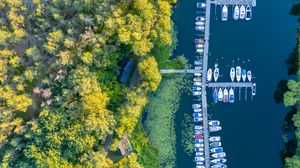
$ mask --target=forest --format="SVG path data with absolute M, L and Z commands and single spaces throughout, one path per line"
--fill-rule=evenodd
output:
M 171 20 L 172 8 L 177 0 L 118 0 L 114 1 L 106 0 L 0 0 L 0 149 L 1 167 L 97 167 L 102 168 L 117 167 L 126 168 L 154 167 L 158 165 L 149 163 L 158 159 L 158 154 L 142 130 L 140 123 L 142 112 L 148 101 L 148 94 L 157 90 L 162 77 L 159 72 L 159 68 L 182 67 L 185 63 L 184 57 L 177 57 L 172 60 L 168 59 L 172 54 L 175 45 L 173 24 Z M 109 157 L 108 153 L 117 151 L 119 142 L 124 135 L 128 135 L 133 141 L 134 150 L 128 158 L 116 159 Z M 121 63 L 125 60 L 132 60 L 135 64 L 134 68 L 138 75 L 132 75 L 133 82 L 127 83 L 121 83 L 118 78 L 121 72 Z M 143 143 L 134 142 L 135 138 L 141 139 Z

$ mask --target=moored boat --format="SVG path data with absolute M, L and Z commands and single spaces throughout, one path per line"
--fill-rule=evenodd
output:
M 204 161 L 205 160 L 204 157 L 195 157 L 195 161 Z
M 232 83 L 234 81 L 235 75 L 235 68 L 232 67 L 230 71 L 230 76 Z
M 216 67 L 214 70 L 214 72 L 213 76 L 215 81 L 217 81 L 217 80 L 219 76 L 219 68 Z
M 247 73 L 245 69 L 243 69 L 242 72 L 242 79 L 245 83 L 247 77 Z
M 209 162 L 213 163 L 226 163 L 227 161 L 227 159 L 221 158 L 217 158 L 219 159 L 214 159 Z
M 238 20 L 239 18 L 240 13 L 239 15 L 240 11 L 240 10 L 238 5 L 237 4 L 234 8 L 233 18 L 234 20 Z
M 226 104 L 229 100 L 229 96 L 228 91 L 225 87 L 224 92 L 224 96 L 223 100 Z
M 213 94 L 213 98 L 215 103 L 219 102 L 218 101 L 218 92 L 216 88 L 215 87 Z
M 212 69 L 210 67 L 207 72 L 207 80 L 210 82 L 212 79 Z
M 228 19 L 228 9 L 227 5 L 224 5 L 222 8 L 222 21 L 227 21 Z
M 211 155 L 213 158 L 222 158 L 226 157 L 226 153 L 225 152 L 221 152 L 219 153 L 215 153 Z
M 233 88 L 230 88 L 229 93 L 229 101 L 230 103 L 234 103 L 235 99 L 234 95 L 234 91 Z
M 194 109 L 197 108 L 201 108 L 201 104 L 192 104 L 192 108 Z
M 211 145 L 209 146 L 214 147 L 220 147 L 221 146 L 221 142 L 213 142 L 209 144 Z
M 241 68 L 242 67 L 238 66 L 236 68 L 236 78 L 239 83 L 241 79 L 241 74 L 242 76 L 241 72 Z
M 246 13 L 245 20 L 248 20 L 246 21 L 251 20 L 252 14 L 252 10 L 249 4 L 248 6 L 247 4 L 246 9 Z
M 193 113 L 193 117 L 202 117 L 202 113 Z
M 211 168 L 227 168 L 227 165 L 220 163 L 214 165 L 212 165 Z
M 199 125 L 194 125 L 196 126 L 193 128 L 198 129 L 200 130 L 203 129 L 203 126 Z
M 247 78 L 250 83 L 252 79 L 252 73 L 249 69 L 247 73 Z
M 205 154 L 202 152 L 196 152 L 196 156 L 203 156 Z
M 223 92 L 221 88 L 220 88 L 218 92 L 218 99 L 219 101 L 223 101 Z
M 216 120 L 212 120 L 208 122 L 209 126 L 219 126 L 220 125 L 220 121 Z
M 223 148 L 221 147 L 215 147 L 217 148 L 212 148 L 211 147 L 210 152 L 214 153 L 218 153 L 223 152 Z
M 243 4 L 240 8 L 240 14 L 239 18 L 241 19 L 245 19 L 245 16 L 246 10 L 244 5 Z
M 209 141 L 212 142 L 221 141 L 221 137 L 219 136 L 213 136 L 209 138 Z
M 210 126 L 209 129 L 210 132 L 214 132 L 219 131 L 223 128 L 220 126 Z
M 195 86 L 193 86 L 193 91 L 197 91 L 202 90 L 201 87 Z
M 255 96 L 256 94 L 256 83 L 254 83 L 252 89 L 252 95 Z
M 200 108 L 196 108 L 195 107 L 194 112 L 202 112 L 202 109 Z
M 201 95 L 201 91 L 194 91 L 193 94 L 193 96 L 200 96 Z
M 200 152 L 204 151 L 204 148 L 195 148 L 194 152 L 195 151 L 196 152 Z

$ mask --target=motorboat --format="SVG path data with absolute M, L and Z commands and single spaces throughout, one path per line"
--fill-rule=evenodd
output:
M 202 112 L 202 109 L 201 108 L 198 108 L 194 109 L 194 112 Z
M 207 72 L 207 80 L 210 82 L 212 79 L 212 69 L 210 67 Z
M 215 153 L 211 155 L 213 158 L 222 158 L 226 157 L 226 153 L 225 152 L 221 152 L 219 153 Z
M 223 128 L 220 126 L 210 126 L 209 129 L 210 132 L 216 132 L 221 130 Z
M 197 44 L 204 44 L 204 40 L 202 39 L 196 39 L 193 41 Z
M 220 125 L 220 121 L 216 120 L 212 120 L 208 122 L 209 126 L 219 126 Z
M 199 53 L 203 53 L 205 51 L 202 49 L 196 49 L 196 52 Z
M 192 108 L 194 109 L 197 108 L 201 108 L 201 104 L 192 104 Z
M 245 16 L 246 10 L 244 5 L 243 4 L 240 8 L 240 14 L 239 18 L 241 19 L 245 19 Z
M 218 101 L 218 92 L 216 88 L 215 87 L 213 94 L 213 98 L 215 103 L 219 102 Z
M 234 103 L 235 99 L 234 92 L 233 88 L 230 88 L 229 93 L 229 101 L 230 103 Z
M 200 73 L 194 73 L 194 76 L 199 77 L 203 74 Z
M 195 86 L 193 86 L 193 91 L 197 91 L 202 90 L 201 87 Z
M 232 82 L 234 82 L 235 74 L 235 68 L 232 67 L 230 71 L 230 77 Z
M 225 87 L 224 92 L 224 96 L 223 100 L 226 104 L 229 100 L 229 96 L 228 91 Z
M 204 161 L 205 160 L 204 157 L 195 157 L 195 161 L 197 162 L 198 161 Z
M 200 166 L 196 166 L 196 168 L 204 168 L 206 167 L 202 165 Z
M 241 68 L 242 67 L 238 66 L 236 68 L 236 78 L 239 83 L 241 79 L 241 74 L 242 76 L 241 72 Z
M 199 117 L 195 117 L 194 120 L 194 122 L 202 122 L 203 120 L 203 118 Z
M 196 162 L 196 165 L 204 165 L 204 162 Z M 199 155 L 198 153 L 198 156 L 203 156 L 205 154 L 202 152 L 198 152 L 199 153 L 203 153 L 203 155 Z M 197 152 L 196 154 L 197 157 Z
M 234 8 L 233 18 L 234 20 L 238 20 L 239 19 L 240 11 L 239 7 L 237 4 Z
M 204 144 L 202 143 L 197 143 L 196 142 L 195 147 L 204 147 Z
M 198 31 L 202 31 L 206 28 L 203 26 L 197 26 L 194 28 Z
M 201 82 L 194 82 L 193 85 L 196 86 L 201 86 L 202 85 Z
M 209 162 L 214 163 L 216 164 L 217 163 L 226 163 L 227 161 L 227 159 L 223 158 L 217 158 L 219 159 L 214 159 Z
M 221 88 L 220 88 L 218 92 L 218 99 L 219 101 L 223 101 L 223 92 Z
M 193 94 L 193 96 L 200 96 L 201 95 L 201 91 L 194 91 Z
M 247 77 L 247 73 L 245 69 L 243 69 L 242 72 L 242 78 L 243 82 L 245 82 Z
M 196 124 L 194 128 L 196 129 L 201 130 L 203 129 L 203 126 L 197 125 Z
M 214 70 L 214 72 L 213 76 L 215 81 L 217 81 L 217 80 L 219 76 L 219 68 L 216 67 Z
M 198 152 L 203 152 L 204 150 L 204 148 L 195 148 L 195 150 L 193 151 Z
M 213 142 L 220 141 L 221 141 L 221 137 L 219 136 L 213 136 L 209 138 L 209 141 Z
M 195 139 L 194 142 L 197 143 L 203 143 L 205 141 L 202 139 Z
M 256 83 L 254 83 L 252 87 L 252 96 L 255 96 L 256 94 Z
M 211 168 L 227 168 L 227 165 L 220 163 L 214 165 L 212 165 Z
M 214 153 L 218 153 L 223 152 L 223 148 L 221 147 L 215 147 L 217 148 L 212 148 L 211 147 L 210 152 Z
M 196 48 L 204 48 L 204 45 L 202 44 L 196 44 Z
M 202 130 L 194 130 L 194 134 L 196 135 L 200 134 L 201 135 L 205 132 Z
M 202 79 L 200 78 L 195 77 L 194 79 L 193 77 L 193 81 L 196 82 L 201 82 Z
M 209 146 L 214 147 L 220 147 L 221 146 L 221 142 L 213 142 L 209 144 L 211 145 Z
M 205 17 L 197 16 L 196 19 L 196 21 L 205 21 Z
M 200 26 L 204 26 L 205 23 L 201 21 L 197 21 L 196 20 L 195 25 Z
M 193 116 L 196 117 L 202 117 L 202 113 L 193 113 Z
M 252 10 L 250 6 L 251 5 L 247 5 L 246 8 L 246 13 L 245 20 L 249 21 L 250 19 L 251 21 L 252 14 Z
M 197 3 L 197 8 L 205 8 L 206 6 L 206 4 L 204 3 Z
M 247 73 L 247 78 L 250 83 L 252 79 L 252 73 L 249 69 Z
M 197 65 L 202 65 L 202 62 L 200 61 L 194 61 L 194 64 Z
M 195 137 L 195 139 L 203 139 L 203 136 L 200 134 L 196 134 Z
M 222 21 L 227 21 L 228 19 L 228 9 L 227 5 L 224 5 L 222 8 Z

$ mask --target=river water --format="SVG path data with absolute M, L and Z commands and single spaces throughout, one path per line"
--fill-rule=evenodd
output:
M 213 67 L 216 62 L 218 62 L 221 76 L 218 81 L 229 81 L 229 71 L 231 66 L 241 65 L 241 66 L 251 70 L 257 84 L 257 93 L 252 102 L 250 96 L 250 89 L 248 92 L 248 97 L 246 102 L 244 92 L 241 96 L 243 100 L 230 104 L 219 103 L 215 105 L 211 105 L 208 110 L 213 119 L 217 119 L 221 121 L 223 129 L 218 133 L 222 139 L 222 145 L 227 155 L 227 164 L 229 168 L 278 168 L 283 167 L 280 159 L 279 152 L 285 147 L 282 138 L 282 124 L 287 110 L 282 104 L 274 104 L 273 95 L 278 81 L 282 79 L 288 79 L 286 66 L 284 62 L 294 47 L 296 42 L 296 18 L 288 15 L 293 3 L 291 0 L 257 0 L 257 6 L 253 10 L 253 17 L 251 21 L 233 21 L 231 12 L 229 15 L 229 20 L 225 22 L 220 21 L 219 6 L 215 16 L 214 5 L 212 8 L 209 67 Z M 177 31 L 178 45 L 174 55 L 184 54 L 189 60 L 191 64 L 195 58 L 193 41 L 195 37 L 194 24 L 196 13 L 195 0 L 178 0 L 177 6 L 174 10 L 173 19 Z M 180 109 L 177 113 L 175 119 L 177 136 L 177 168 L 189 168 L 194 167 L 193 157 L 188 156 L 184 153 L 180 141 L 181 124 L 184 112 L 188 112 L 192 115 L 191 103 L 192 105 L 192 96 L 187 93 L 182 96 Z M 208 91 L 209 102 L 212 102 L 211 91 Z

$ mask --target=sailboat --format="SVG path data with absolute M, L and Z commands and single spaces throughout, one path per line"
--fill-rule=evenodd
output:
M 232 81 L 233 82 L 234 82 L 235 74 L 235 68 L 232 67 L 230 71 L 230 77 Z
M 239 15 L 240 19 L 245 19 L 245 16 L 246 10 L 244 5 L 243 4 L 240 8 L 240 17 Z
M 239 18 L 240 12 L 239 6 L 237 4 L 234 9 L 233 19 L 236 20 L 240 19 Z
M 229 100 L 229 98 L 228 91 L 225 87 L 224 92 L 223 94 L 224 96 L 223 100 L 226 104 Z
M 222 9 L 222 21 L 227 21 L 228 17 L 228 8 L 225 4 Z
M 235 99 L 234 95 L 234 91 L 233 88 L 230 88 L 229 93 L 229 101 L 230 103 L 234 103 Z
M 213 94 L 213 98 L 215 103 L 219 102 L 218 101 L 218 92 L 216 88 L 215 87 Z
M 246 81 L 247 73 L 245 69 L 243 69 L 242 72 L 242 79 L 244 83 Z
M 247 72 L 247 77 L 249 82 L 251 82 L 252 78 L 252 74 L 250 70 Z
M 241 68 L 242 67 L 238 66 L 236 68 L 236 78 L 238 82 L 241 80 Z
M 214 71 L 214 79 L 216 82 L 219 76 L 219 68 L 216 67 Z
M 218 93 L 218 97 L 219 101 L 223 101 L 223 92 L 221 88 L 220 88 Z
M 210 67 L 207 72 L 207 80 L 210 82 L 212 79 L 212 69 Z

